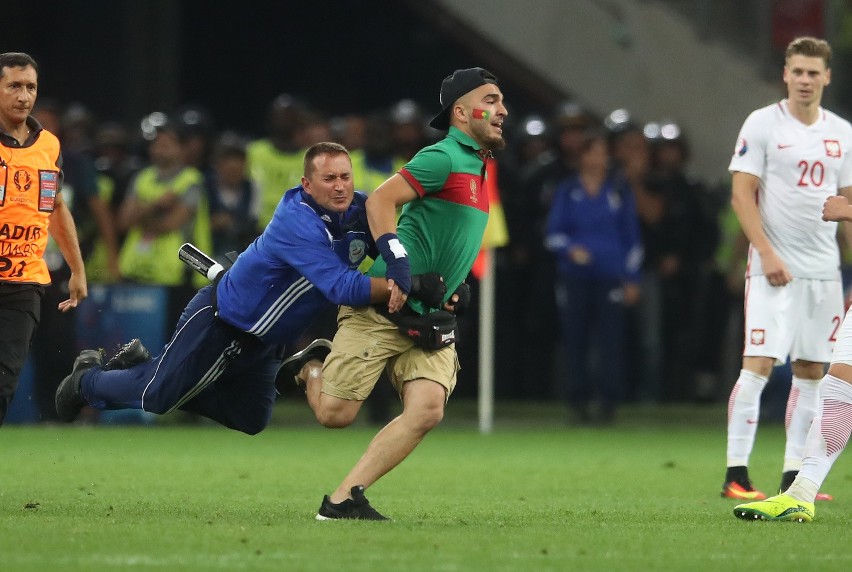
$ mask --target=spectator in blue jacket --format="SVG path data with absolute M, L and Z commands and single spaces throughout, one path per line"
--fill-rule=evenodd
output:
M 356 270 L 373 245 L 363 209 L 365 196 L 354 192 L 349 153 L 336 143 L 319 143 L 306 150 L 302 185 L 286 192 L 265 230 L 212 285 L 203 286 L 184 309 L 172 338 L 159 355 L 151 360 L 136 339 L 106 365 L 99 350 L 85 350 L 78 356 L 71 374 L 64 379 L 55 396 L 59 419 L 71 422 L 86 404 L 101 410 L 133 408 L 161 414 L 178 409 L 200 414 L 238 431 L 256 435 L 269 423 L 276 395 L 275 380 L 281 361 L 281 347 L 295 342 L 319 312 L 331 304 L 361 306 L 388 301 L 391 293 L 387 280 L 364 276 Z
M 639 274 L 643 253 L 634 201 L 630 189 L 610 175 L 608 140 L 603 133 L 591 132 L 581 146 L 578 174 L 564 180 L 555 191 L 545 235 L 545 247 L 556 256 L 557 273 L 556 296 L 559 309 L 567 372 L 567 400 L 582 424 L 595 420 L 589 407 L 596 397 L 600 406 L 596 420 L 607 423 L 613 420 L 622 392 L 625 307 L 639 300 Z

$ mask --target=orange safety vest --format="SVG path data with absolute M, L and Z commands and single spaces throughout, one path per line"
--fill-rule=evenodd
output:
M 48 230 L 49 216 L 53 212 L 57 195 L 61 189 L 61 171 L 58 164 L 60 155 L 60 144 L 55 135 L 42 129 L 31 145 L 24 147 L 9 147 L 0 142 L 0 282 L 31 283 L 46 285 L 51 283 L 49 271 L 43 257 L 48 241 Z

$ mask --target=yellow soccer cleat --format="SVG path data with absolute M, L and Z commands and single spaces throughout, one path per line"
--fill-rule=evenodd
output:
M 733 510 L 735 517 L 745 520 L 761 520 L 778 521 L 809 522 L 813 520 L 815 511 L 813 503 L 798 501 L 785 493 L 762 500 L 738 505 Z

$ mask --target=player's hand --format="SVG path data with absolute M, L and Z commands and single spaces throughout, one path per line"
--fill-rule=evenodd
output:
M 392 279 L 388 279 L 388 287 L 391 293 L 388 303 L 388 311 L 391 313 L 396 313 L 403 307 L 408 297 L 406 293 L 402 290 L 399 287 Z
M 461 316 L 465 314 L 471 303 L 472 297 L 470 286 L 463 281 L 453 293 L 448 301 L 443 305 L 443 309 L 453 313 L 457 316 Z
M 68 300 L 63 301 L 58 304 L 58 309 L 64 313 L 77 306 L 80 301 L 84 300 L 87 296 L 87 284 L 85 274 L 80 274 L 72 273 L 68 283 L 70 296 Z
M 850 215 L 849 202 L 847 198 L 840 195 L 828 197 L 823 206 L 823 210 L 822 219 L 825 221 L 833 221 L 837 222 L 845 220 L 850 220 Z
M 765 277 L 771 286 L 776 287 L 786 286 L 793 278 L 786 266 L 786 265 L 774 251 L 765 254 L 761 254 L 761 261 Z

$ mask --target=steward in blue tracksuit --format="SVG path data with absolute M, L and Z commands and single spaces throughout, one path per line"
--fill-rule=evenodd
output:
M 557 277 L 556 297 L 559 308 L 567 371 L 567 396 L 570 406 L 577 411 L 581 421 L 587 421 L 589 403 L 597 390 L 603 420 L 610 420 L 620 400 L 623 376 L 625 312 L 625 285 L 638 284 L 643 252 L 637 215 L 631 190 L 612 176 L 605 179 L 597 194 L 584 189 L 580 176 L 563 181 L 555 191 L 547 225 L 545 247 L 556 256 Z M 572 256 L 572 249 L 583 249 L 583 257 Z M 591 360 L 597 358 L 598 368 L 592 369 Z
M 356 192 L 350 208 L 341 215 L 324 209 L 300 186 L 286 192 L 264 232 L 244 251 L 216 283 L 201 288 L 183 311 L 171 340 L 154 360 L 126 369 L 105 371 L 96 366 L 82 376 L 81 387 L 84 400 L 97 409 L 135 408 L 162 414 L 178 409 L 198 413 L 236 430 L 254 435 L 264 429 L 270 419 L 276 395 L 275 378 L 281 363 L 282 346 L 296 341 L 320 311 L 331 305 L 367 306 L 370 302 L 371 280 L 356 270 L 367 255 L 377 256 L 364 214 L 365 195 Z

